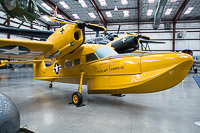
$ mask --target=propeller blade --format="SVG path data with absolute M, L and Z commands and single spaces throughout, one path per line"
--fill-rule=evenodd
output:
M 137 38 L 141 38 L 146 40 L 150 40 L 150 37 L 141 35 L 140 34 L 136 35 L 138 34 L 135 35 L 131 33 L 127 32 L 126 33 L 126 34 L 136 36 Z
M 165 44 L 166 42 L 153 41 L 149 40 L 140 40 L 140 42 L 144 43 L 142 42 L 149 43 L 156 43 L 159 44 L 157 43 L 161 44 Z
M 140 38 L 147 40 L 150 40 L 150 37 L 146 36 L 142 36 L 142 34 Z
M 132 35 L 134 35 L 135 37 L 135 35 L 129 32 L 125 32 L 125 34 Z
M 80 21 L 73 21 L 60 18 L 56 17 L 51 17 L 51 20 L 56 22 L 63 23 L 69 23 L 76 24 L 80 27 L 79 28 L 83 29 L 82 28 L 86 27 L 90 29 L 92 29 L 96 31 L 106 31 L 106 28 L 102 26 L 97 25 L 89 23 L 87 23 Z
M 66 23 L 64 24 L 68 23 L 77 24 L 78 22 L 77 21 L 73 21 L 60 18 L 56 17 L 50 17 L 52 21 L 54 21 L 60 23 Z
M 95 31 L 106 31 L 106 28 L 102 26 L 97 25 L 89 23 L 85 23 L 85 26 L 90 29 L 93 29 Z

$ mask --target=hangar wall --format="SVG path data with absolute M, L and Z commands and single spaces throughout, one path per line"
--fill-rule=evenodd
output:
M 176 36 L 175 47 L 175 51 L 179 51 L 181 50 L 188 49 L 197 50 L 193 52 L 195 56 L 200 56 L 200 22 L 195 22 L 191 23 L 185 22 L 178 22 L 176 25 Z M 162 41 L 167 43 L 165 44 L 150 44 L 150 47 L 152 51 L 157 52 L 162 52 L 171 51 L 172 49 L 173 30 L 173 26 L 171 23 L 171 28 L 170 30 L 166 30 L 165 31 L 164 26 L 163 22 L 157 30 L 154 30 L 152 27 L 152 23 L 141 23 L 140 26 L 140 34 L 151 37 L 152 40 L 157 41 Z M 123 36 L 124 34 L 124 32 L 129 32 L 136 33 L 138 32 L 138 28 L 137 23 L 134 23 L 130 24 L 122 24 L 120 29 L 119 36 Z M 107 32 L 110 33 L 116 34 L 119 26 L 119 24 L 109 24 L 107 27 Z M 183 33 L 183 37 L 181 38 L 177 38 L 177 34 L 181 31 Z M 89 37 L 90 38 L 95 36 L 95 34 L 91 34 L 91 32 L 88 32 L 87 37 Z
M 194 55 L 199 56 L 200 56 L 200 26 L 200 22 L 188 23 L 182 22 L 176 24 L 176 33 L 175 50 L 177 51 L 186 49 L 199 50 L 199 51 L 194 51 Z M 173 30 L 173 26 L 171 23 L 171 29 L 169 30 L 165 30 L 164 28 L 164 24 L 161 24 L 159 28 L 156 30 L 155 31 L 152 27 L 152 23 L 143 23 L 141 24 L 140 25 L 140 34 L 145 35 L 151 37 L 151 39 L 157 41 L 162 41 L 167 43 L 165 44 L 150 44 L 151 50 L 154 51 L 160 50 L 159 52 L 163 50 L 164 51 L 171 51 L 172 49 Z M 122 36 L 125 31 L 129 32 L 133 32 L 137 33 L 138 31 L 138 27 L 136 23 L 135 24 L 133 23 L 134 24 L 122 25 L 121 26 L 119 36 Z M 112 25 L 108 25 L 107 27 L 108 33 L 116 33 L 116 31 L 118 28 L 119 24 L 116 24 Z M 183 37 L 181 38 L 177 38 L 177 34 L 181 31 L 183 31 Z
M 193 52 L 195 56 L 200 56 L 200 22 L 195 22 L 191 23 L 191 21 L 189 22 L 178 22 L 176 25 L 176 33 L 175 50 L 177 51 L 185 49 L 188 49 L 197 50 Z M 150 46 L 151 50 L 155 52 L 170 51 L 172 50 L 173 28 L 172 24 L 171 23 L 171 28 L 170 30 L 166 30 L 165 31 L 164 26 L 163 22 L 157 30 L 153 30 L 152 25 L 152 23 L 142 23 L 141 21 L 140 26 L 140 34 L 145 35 L 151 37 L 152 40 L 166 42 L 166 44 L 150 44 Z M 123 36 L 124 32 L 128 32 L 137 33 L 138 31 L 138 26 L 136 22 L 134 23 L 126 23 L 122 24 L 120 29 L 119 36 Z M 107 32 L 110 33 L 116 34 L 119 26 L 119 24 L 115 23 L 113 24 L 108 24 L 107 27 Z M 86 33 L 86 39 L 90 39 L 95 37 L 95 32 L 87 28 Z M 46 24 L 39 22 L 42 24 L 40 25 L 33 24 L 33 29 L 46 30 L 47 30 L 47 25 L 44 25 Z M 10 26 L 14 27 L 18 27 L 21 22 L 17 19 L 11 19 L 10 24 Z M 0 12 L 0 24 L 1 26 L 4 22 L 6 18 L 5 12 L 1 11 Z M 12 39 L 27 39 L 29 40 L 30 38 L 18 36 L 16 35 L 10 35 L 11 40 Z M 26 29 L 30 29 L 31 28 L 30 23 L 24 23 L 20 28 Z M 178 32 L 181 32 L 179 31 L 183 31 L 183 37 L 178 39 L 177 36 Z M 7 34 L 4 34 L 0 33 L 0 38 L 7 38 Z M 103 35 L 103 32 L 101 32 L 101 35 Z M 52 29 L 56 30 L 53 28 L 52 28 Z M 34 38 L 34 39 L 38 40 L 35 38 Z
M 15 18 L 11 18 L 10 21 L 10 26 L 13 27 L 18 27 L 20 25 L 21 21 Z M 33 29 L 43 30 L 47 30 L 47 28 L 45 24 L 40 22 L 41 25 L 39 25 L 33 24 Z M 2 11 L 0 11 L 0 25 L 3 26 L 3 24 L 5 21 L 7 17 L 5 13 Z M 10 35 L 10 38 L 13 39 L 17 39 L 30 40 L 31 37 L 24 37 L 16 35 Z M 19 27 L 22 29 L 31 29 L 31 24 L 26 22 L 24 22 L 24 24 Z M 7 38 L 7 34 L 0 33 L 0 38 Z

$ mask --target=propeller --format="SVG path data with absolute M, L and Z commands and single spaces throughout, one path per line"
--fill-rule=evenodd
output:
M 150 37 L 147 36 L 144 36 L 140 34 L 136 34 L 136 35 L 132 34 L 132 33 L 126 32 L 127 35 L 132 35 L 132 36 L 135 36 L 137 38 L 140 39 L 140 42 L 145 42 L 145 43 L 161 43 L 164 44 L 166 42 L 152 41 L 150 40 Z M 143 38 L 144 40 L 142 40 Z M 141 39 L 140 38 L 141 38 Z
M 121 38 L 118 39 L 120 40 L 114 41 L 115 42 L 111 43 L 111 46 L 115 48 L 115 50 L 119 53 L 127 53 L 129 51 L 134 51 L 138 49 L 140 45 L 138 44 L 141 44 L 141 47 L 144 47 L 143 42 L 147 43 L 146 45 L 148 45 L 148 43 L 164 43 L 166 42 L 162 42 L 152 41 L 151 42 L 150 37 L 141 35 L 139 34 L 134 34 L 127 32 L 124 34 L 128 35 Z
M 65 23 L 77 24 L 80 29 L 82 29 L 86 27 L 90 29 L 92 29 L 96 31 L 96 30 L 101 31 L 106 31 L 106 28 L 105 27 L 93 24 L 84 22 L 82 21 L 73 21 L 61 18 L 55 17 L 51 17 L 51 20 L 57 22 L 67 24 Z

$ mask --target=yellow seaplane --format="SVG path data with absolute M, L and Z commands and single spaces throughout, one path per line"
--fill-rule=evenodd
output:
M 156 92 L 168 89 L 178 84 L 184 79 L 191 67 L 193 62 L 193 58 L 190 55 L 182 53 L 156 53 L 137 52 L 121 54 L 118 54 L 111 45 L 113 42 L 110 42 L 110 46 L 97 44 L 84 44 L 85 34 L 85 27 L 97 30 L 106 30 L 104 27 L 79 21 L 71 21 L 55 17 L 51 17 L 52 20 L 58 22 L 66 24 L 58 29 L 45 41 L 18 40 L 10 39 L 0 39 L 0 52 L 1 56 L 6 55 L 11 57 L 9 58 L 27 58 L 30 60 L 22 61 L 9 61 L 1 60 L 1 66 L 8 64 L 33 64 L 34 68 L 34 79 L 39 80 L 50 81 L 49 87 L 52 87 L 52 82 L 59 82 L 79 84 L 78 90 L 72 94 L 72 103 L 77 106 L 81 106 L 83 101 L 82 92 L 82 85 L 87 85 L 88 94 L 121 94 L 144 93 L 149 93 Z M 140 36 L 133 35 L 137 39 L 138 45 Z M 52 62 L 49 67 L 44 64 L 48 62 Z M 122 37 L 117 39 L 124 41 Z M 117 41 L 115 38 L 114 42 Z

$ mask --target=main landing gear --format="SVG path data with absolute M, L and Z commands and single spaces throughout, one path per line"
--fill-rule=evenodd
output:
M 82 84 L 84 72 L 81 72 L 80 83 L 79 87 L 78 88 L 78 92 L 74 92 L 72 95 L 72 102 L 69 104 L 73 104 L 77 106 L 76 107 L 86 106 L 84 105 L 86 104 L 82 104 L 83 98 L 81 92 L 82 94 Z
M 121 97 L 127 96 L 124 94 L 112 94 L 112 96 Z
M 197 73 L 198 69 L 196 68 L 194 68 L 194 72 Z

